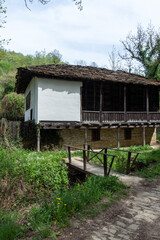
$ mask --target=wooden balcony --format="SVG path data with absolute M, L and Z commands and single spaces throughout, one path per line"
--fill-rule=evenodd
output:
M 146 122 L 160 122 L 160 112 L 120 112 L 113 112 L 87 111 L 82 111 L 82 122 L 85 123 L 121 123 L 130 122 L 132 123 L 137 122 L 141 123 Z

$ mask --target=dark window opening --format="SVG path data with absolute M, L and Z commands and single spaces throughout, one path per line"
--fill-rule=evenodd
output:
M 127 97 L 127 111 L 132 111 L 130 112 L 139 111 L 137 112 L 142 111 L 146 111 L 146 89 L 142 86 L 135 86 L 129 85 L 131 86 L 127 86 L 126 99 Z
M 100 84 L 95 82 L 85 82 L 87 83 L 83 83 L 82 94 L 83 98 L 82 96 L 82 108 L 83 110 L 98 111 L 100 110 Z
M 30 120 L 33 120 L 33 109 L 31 109 L 30 112 Z
M 149 89 L 149 111 L 154 112 L 158 112 L 159 110 L 159 93 L 157 88 L 151 87 Z
M 92 141 L 99 141 L 100 139 L 100 129 L 93 129 L 92 132 Z
M 125 129 L 124 130 L 124 139 L 127 140 L 131 140 L 131 136 L 132 134 L 131 129 L 127 128 Z
M 30 107 L 31 97 L 31 90 L 26 97 L 26 109 L 27 111 Z
M 103 83 L 103 87 L 102 91 L 103 93 L 103 98 L 102 102 L 103 102 L 102 106 L 102 110 L 105 111 L 123 111 L 124 109 L 124 89 L 123 85 L 116 83 L 117 84 L 111 83 Z

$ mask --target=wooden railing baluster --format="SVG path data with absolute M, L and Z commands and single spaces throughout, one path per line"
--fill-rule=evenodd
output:
M 68 146 L 68 156 L 69 162 L 71 165 L 71 155 L 70 146 Z
M 131 156 L 131 152 L 128 152 L 127 166 L 126 172 L 127 176 L 130 172 L 130 168 Z
M 84 171 L 86 171 L 86 150 L 83 150 L 83 163 Z

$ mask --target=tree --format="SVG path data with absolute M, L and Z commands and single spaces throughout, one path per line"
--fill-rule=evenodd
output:
M 82 0 L 71 0 L 76 4 L 74 5 L 78 5 L 77 6 L 80 11 L 83 9 L 82 3 Z M 38 0 L 41 4 L 45 5 L 49 2 L 51 1 L 49 0 Z M 28 2 L 33 3 L 34 0 L 24 0 L 25 2 L 26 7 L 29 9 L 28 4 Z
M 2 98 L 1 111 L 1 115 L 6 118 L 8 119 L 15 120 L 19 119 L 24 117 L 24 96 L 20 94 L 14 93 L 10 93 L 6 95 L 5 95 L 3 99 Z
M 140 25 L 138 25 L 136 34 L 129 33 L 125 40 L 120 42 L 123 44 L 124 54 L 120 54 L 121 59 L 127 61 L 131 60 L 130 61 L 134 60 L 135 64 L 139 64 L 143 70 L 144 73 L 146 77 L 154 78 L 158 78 L 159 77 L 160 67 L 160 32 L 155 30 L 155 29 L 150 23 L 146 29 L 145 29 Z
M 111 54 L 110 52 L 109 55 L 109 60 L 108 58 L 109 62 L 109 63 L 111 70 L 119 70 L 123 67 L 121 67 L 121 63 L 120 58 L 116 49 L 114 45 L 112 48 Z
M 4 27 L 4 25 L 6 22 L 6 7 L 4 6 L 5 0 L 0 0 L 0 28 Z M 8 44 L 9 40 L 8 41 L 4 39 L 0 36 L 0 60 L 4 58 L 5 54 L 5 52 L 4 45 L 7 44 Z

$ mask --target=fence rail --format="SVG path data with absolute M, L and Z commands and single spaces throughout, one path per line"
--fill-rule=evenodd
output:
M 87 148 L 86 150 L 84 147 L 84 149 L 72 146 L 66 145 L 64 145 L 67 149 L 69 164 L 72 165 L 71 150 L 72 149 L 76 150 L 83 151 L 83 169 L 86 173 L 87 169 L 87 163 L 89 160 L 89 153 L 93 153 L 95 154 L 94 157 L 100 155 L 104 156 L 103 157 L 103 163 L 99 157 L 98 158 L 103 165 L 104 172 L 104 176 L 109 176 L 114 160 L 116 156 L 111 154 L 107 154 L 107 152 L 104 152 L 104 153 L 100 151 L 101 152 L 94 151 Z M 106 157 L 111 157 L 111 162 L 109 168 L 107 168 L 107 160 L 108 158 Z M 103 148 L 102 150 L 104 150 Z
M 83 151 L 83 170 L 86 171 L 87 167 L 87 162 L 88 162 L 94 158 L 96 157 L 101 163 L 103 165 L 104 171 L 104 176 L 109 176 L 112 166 L 114 161 L 117 156 L 113 154 L 108 154 L 108 150 L 111 150 L 121 152 L 126 152 L 127 154 L 127 155 L 126 174 L 128 175 L 133 167 L 135 166 L 137 158 L 140 153 L 126 150 L 110 148 L 103 147 L 99 148 L 102 150 L 98 151 L 93 150 L 90 145 L 87 145 L 87 149 L 84 147 L 83 149 L 81 148 L 76 147 L 67 145 L 64 146 L 67 148 L 69 164 L 72 164 L 71 151 L 71 149 L 80 150 L 78 151 Z M 111 161 L 109 167 L 108 166 L 108 157 L 111 157 Z M 100 155 L 104 156 L 103 157 L 103 162 L 99 156 Z M 95 155 L 91 156 L 90 157 L 90 153 L 92 153 Z
M 151 121 L 160 122 L 160 112 L 148 112 L 150 113 L 144 112 L 126 112 L 126 113 L 122 111 L 120 112 L 109 112 L 101 111 L 103 112 L 95 111 L 82 111 L 82 121 L 85 122 L 114 122 L 140 122 Z

